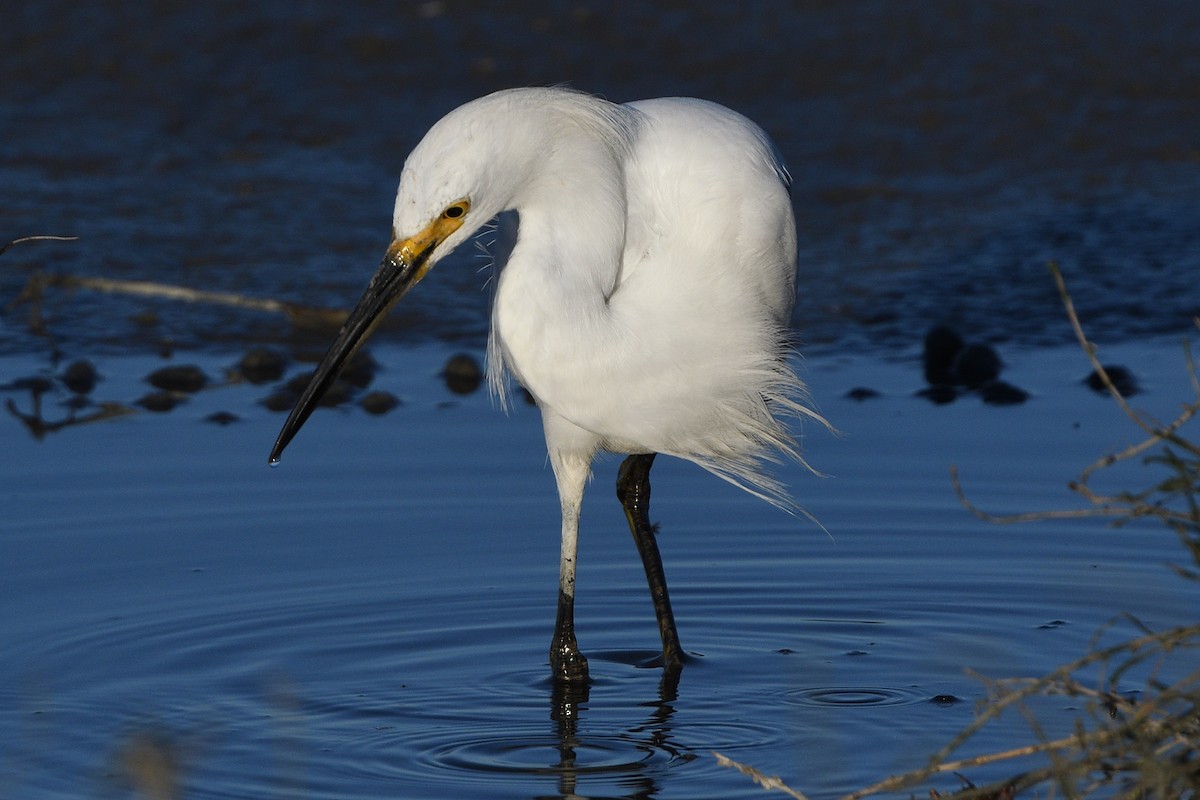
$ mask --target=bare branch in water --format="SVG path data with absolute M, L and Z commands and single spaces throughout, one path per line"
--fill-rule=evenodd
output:
M 1086 337 L 1060 270 L 1056 263 L 1050 262 L 1048 266 L 1065 308 L 1069 321 L 1082 350 L 1105 387 L 1126 416 L 1152 438 L 1162 440 L 1174 440 L 1174 431 L 1196 412 L 1198 404 L 1192 404 L 1179 419 L 1165 428 L 1155 420 L 1132 409 L 1115 385 L 1096 355 L 1096 348 Z M 1189 372 L 1194 375 L 1194 365 L 1188 349 L 1187 354 Z
M 349 313 L 345 310 L 313 308 L 268 298 L 259 298 L 231 292 L 204 290 L 155 282 L 60 274 L 43 274 L 39 272 L 32 275 L 20 293 L 7 305 L 10 309 L 24 302 L 29 302 L 37 306 L 46 288 L 85 289 L 95 291 L 189 302 L 218 304 L 272 313 L 286 314 L 294 324 L 304 327 L 335 327 L 341 324 Z M 14 245 L 34 241 L 78 241 L 78 236 L 30 235 L 12 240 L 0 247 L 0 256 Z M 41 328 L 40 324 L 34 324 L 35 329 Z M 40 323 L 40 315 L 34 316 Z
M 80 289 L 133 296 L 147 297 L 185 302 L 215 304 L 286 315 L 294 325 L 301 327 L 335 328 L 343 322 L 348 314 L 345 310 L 315 308 L 268 298 L 256 297 L 230 292 L 196 289 L 190 287 L 147 281 L 126 280 L 92 276 L 36 273 L 30 277 L 22 292 L 10 303 L 9 308 L 24 302 L 39 303 L 46 288 Z
M 784 784 L 778 776 L 767 776 L 751 766 L 730 759 L 719 752 L 713 751 L 712 755 L 716 758 L 717 763 L 721 766 L 735 769 L 749 777 L 765 789 L 779 791 L 797 800 L 809 800 L 806 796 Z
M 0 255 L 15 245 L 33 241 L 77 241 L 79 237 L 73 236 L 47 235 L 31 235 L 18 238 L 10 241 L 0 247 Z
M 1115 386 L 1095 355 L 1095 347 L 1087 340 L 1058 266 L 1052 263 L 1049 267 L 1063 300 L 1067 315 L 1079 343 L 1095 371 L 1124 414 L 1146 434 L 1147 438 L 1118 452 L 1105 455 L 1083 469 L 1078 478 L 1068 486 L 1090 503 L 1090 508 L 1033 512 L 1010 515 L 995 515 L 982 510 L 967 498 L 962 488 L 956 466 L 950 468 L 951 481 L 959 501 L 974 515 L 988 522 L 1006 524 L 1067 518 L 1102 517 L 1125 519 L 1156 517 L 1165 522 L 1192 525 L 1197 523 L 1194 510 L 1174 511 L 1161 501 L 1165 484 L 1158 484 L 1138 493 L 1125 492 L 1118 495 L 1105 495 L 1096 492 L 1088 485 L 1093 476 L 1104 469 L 1138 457 L 1159 446 L 1168 447 L 1200 457 L 1200 446 L 1180 435 L 1180 429 L 1200 412 L 1200 380 L 1197 376 L 1197 366 L 1188 343 L 1183 344 L 1185 364 L 1196 398 L 1184 404 L 1178 416 L 1165 425 L 1132 408 Z M 1186 490 L 1189 484 L 1184 464 L 1185 478 L 1179 485 Z
M 35 396 L 33 413 L 29 414 L 21 412 L 11 398 L 6 401 L 6 408 L 10 415 L 21 421 L 35 439 L 41 440 L 46 435 L 63 429 L 107 420 L 135 413 L 135 409 L 118 403 L 110 402 L 102 403 L 96 411 L 83 415 L 77 416 L 73 413 L 64 419 L 56 421 L 46 421 L 42 416 L 40 403 Z
M 946 794 L 931 788 L 930 798 L 1010 800 L 1020 791 L 1038 786 L 1073 798 L 1116 789 L 1119 797 L 1177 797 L 1194 790 L 1200 741 L 1200 672 L 1194 666 L 1200 645 L 1200 625 L 1182 626 L 1156 632 L 1128 615 L 1117 618 L 1133 624 L 1143 635 L 1100 649 L 1098 632 L 1089 653 L 1040 677 L 987 681 L 989 699 L 981 704 L 974 720 L 918 769 L 889 777 L 840 798 L 854 800 L 915 787 L 938 775 L 956 774 L 966 788 Z M 1165 425 L 1130 407 L 1096 357 L 1094 346 L 1087 340 L 1058 267 L 1049 265 L 1077 339 L 1094 370 L 1124 414 L 1147 436 L 1143 441 L 1104 456 L 1084 468 L 1068 487 L 1087 500 L 1091 507 L 994 516 L 968 500 L 953 466 L 950 479 L 960 502 L 979 519 L 1000 524 L 1070 518 L 1103 517 L 1119 522 L 1155 518 L 1176 533 L 1200 567 L 1200 445 L 1183 437 L 1180 429 L 1200 413 L 1200 373 L 1188 342 L 1183 342 L 1186 367 L 1196 399 L 1184 403 L 1178 417 Z M 1034 741 L 1011 749 L 950 760 L 977 733 L 1010 708 L 1024 716 Z M 1104 469 L 1133 459 L 1167 469 L 1168 475 L 1142 490 L 1106 495 L 1090 489 L 1089 480 Z M 1048 694 L 1082 698 L 1083 717 L 1070 735 L 1050 740 L 1026 700 Z M 960 774 L 965 769 L 1011 762 L 1013 775 L 978 788 Z M 766 787 L 801 796 L 778 781 L 716 754 L 720 764 L 739 769 Z M 1124 696 L 1117 688 L 1137 669 L 1148 669 L 1145 688 L 1136 698 Z M 1200 582 L 1200 572 L 1173 566 L 1178 575 Z M 1095 686 L 1084 686 L 1078 674 L 1100 673 Z M 1045 762 L 1024 771 L 1016 771 L 1038 756 Z M 1162 677 L 1178 670 L 1184 675 L 1172 681 Z

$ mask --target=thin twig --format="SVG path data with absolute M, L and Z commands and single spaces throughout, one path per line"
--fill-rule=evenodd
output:
M 147 281 L 128 280 L 89 276 L 65 275 L 46 275 L 38 273 L 33 275 L 10 307 L 24 301 L 38 299 L 45 288 L 51 286 L 73 289 L 78 288 L 104 292 L 191 302 L 211 303 L 287 315 L 296 322 L 340 324 L 346 316 L 346 311 L 311 308 L 268 298 L 258 298 L 230 292 L 213 291 Z M 76 241 L 79 237 L 51 235 L 31 235 L 12 240 L 0 247 L 0 256 L 14 245 L 32 241 Z
M 930 760 L 931 766 L 942 762 L 990 721 L 1001 714 L 1005 709 L 1043 690 L 1047 687 L 1063 680 L 1083 668 L 1098 662 L 1105 662 L 1122 653 L 1135 654 L 1140 650 L 1164 647 L 1164 641 L 1177 642 L 1200 636 L 1200 624 L 1172 629 L 1166 632 L 1147 635 L 1099 650 L 1092 651 L 1073 662 L 1061 666 L 1050 673 L 1013 692 L 995 700 L 978 715 L 976 719 L 940 750 Z
M 980 519 L 997 524 L 1008 524 L 1057 519 L 1073 519 L 1093 517 L 1133 517 L 1155 515 L 1167 520 L 1190 521 L 1190 516 L 1176 514 L 1161 506 L 1150 506 L 1144 501 L 1149 492 L 1138 495 L 1110 496 L 1096 493 L 1089 485 L 1091 478 L 1101 470 L 1141 455 L 1155 446 L 1166 443 L 1195 455 L 1200 455 L 1200 447 L 1180 436 L 1177 432 L 1200 412 L 1200 400 L 1184 404 L 1180 414 L 1166 426 L 1150 419 L 1130 407 L 1096 357 L 1095 348 L 1086 338 L 1061 273 L 1056 264 L 1050 262 L 1049 268 L 1061 295 L 1071 326 L 1082 349 L 1107 389 L 1126 416 L 1147 434 L 1147 438 L 1120 451 L 1103 456 L 1082 470 L 1079 479 L 1069 484 L 1071 488 L 1092 504 L 1093 508 L 1036 512 L 1007 515 L 996 515 L 984 511 L 967 499 L 954 465 L 950 469 L 952 486 L 961 504 Z M 1194 389 L 1200 399 L 1200 380 L 1189 344 L 1184 340 L 1185 363 Z
M 1121 392 L 1116 388 L 1107 372 L 1096 356 L 1096 347 L 1086 338 L 1061 272 L 1056 262 L 1049 262 L 1048 266 L 1065 308 L 1069 321 L 1081 348 L 1108 391 L 1125 414 L 1148 434 L 1153 436 L 1156 432 L 1153 426 L 1148 426 L 1142 418 L 1129 406 Z
M 1045 755 L 1055 761 L 1060 759 L 1059 754 L 1066 751 L 1084 752 L 1123 741 L 1136 729 L 1141 735 L 1152 737 L 1172 730 L 1171 720 L 1163 721 L 1147 719 L 1162 706 L 1148 703 L 1138 706 L 1125 704 L 1131 711 L 1128 719 L 1118 727 L 1084 733 L 1079 732 L 1053 740 L 1045 740 L 1035 744 L 949 761 L 939 761 L 935 755 L 934 762 L 923 768 L 892 776 L 843 796 L 838 800 L 857 800 L 884 792 L 911 787 L 935 775 L 960 772 L 965 769 L 1036 755 Z M 997 704 L 1006 706 L 1046 688 L 1047 678 L 1032 683 L 1018 692 L 1000 699 Z M 1062 763 L 1055 763 L 1041 772 L 1038 782 L 1062 771 Z M 998 786 L 1013 785 L 1011 779 L 1001 782 Z M 961 736 L 954 743 L 956 748 L 966 738 Z M 1169 738 L 1178 740 L 1179 734 L 1175 731 Z M 974 724 L 972 734 L 983 724 Z M 1189 634 L 1193 635 L 1198 631 L 1192 627 Z M 1123 645 L 1112 649 L 1121 650 L 1127 646 Z M 1176 742 L 1186 747 L 1187 742 Z M 1168 752 L 1171 748 L 1167 747 L 1161 752 Z M 1039 773 L 1027 773 L 1026 777 Z M 997 706 L 988 707 L 989 712 Z
M 942 763 L 911 772 L 893 776 L 843 796 L 838 800 L 857 800 L 880 793 L 910 787 L 925 780 L 934 775 L 961 772 L 962 770 L 1040 754 L 1050 754 L 1057 751 L 1072 749 L 1082 749 L 1088 742 L 1076 734 L 1052 741 L 1046 741 L 998 752 L 984 754 Z M 1105 731 L 1104 739 L 1117 738 L 1117 732 Z M 1099 734 L 1092 735 L 1098 740 Z
M 1184 411 L 1172 424 L 1165 427 L 1148 416 L 1138 412 L 1130 407 L 1096 356 L 1096 348 L 1087 340 L 1058 266 L 1051 261 L 1048 265 L 1062 299 L 1073 330 L 1086 356 L 1108 391 L 1128 418 L 1150 436 L 1169 441 L 1194 453 L 1200 454 L 1200 448 L 1176 436 L 1177 429 L 1200 410 L 1200 403 L 1186 405 Z M 1200 395 L 1200 384 L 1196 379 L 1194 362 L 1185 340 L 1185 353 L 1187 366 L 1198 395 Z
M 9 414 L 21 421 L 35 439 L 41 440 L 47 433 L 52 433 L 63 429 L 107 420 L 135 413 L 135 409 L 118 403 L 110 402 L 101 403 L 97 410 L 82 416 L 71 415 L 65 419 L 53 422 L 48 422 L 41 418 L 40 409 L 35 407 L 35 414 L 26 414 L 20 411 L 12 399 L 7 399 L 5 405 Z
M 779 776 L 767 776 L 751 766 L 730 759 L 719 752 L 713 751 L 712 754 L 720 766 L 732 768 L 749 777 L 765 789 L 779 791 L 797 800 L 809 800 L 806 796 L 783 783 Z
M 81 288 L 97 291 L 191 302 L 211 303 L 275 313 L 291 313 L 291 304 L 272 299 L 257 298 L 229 292 L 195 289 L 189 287 L 146 281 L 128 280 L 99 277 L 67 275 L 43 276 L 44 285 L 52 285 L 68 288 Z
M 1123 508 L 1106 507 L 1029 512 L 1007 515 L 998 515 L 982 510 L 966 497 L 965 492 L 961 484 L 957 467 L 953 464 L 949 470 L 953 488 L 961 504 L 971 513 L 980 519 L 991 523 L 1004 525 L 1046 520 L 1121 516 L 1127 514 L 1127 510 Z
M 68 289 L 79 289 L 187 302 L 216 304 L 265 312 L 285 314 L 295 324 L 303 326 L 335 327 L 343 322 L 348 313 L 344 310 L 315 308 L 273 299 L 256 297 L 230 292 L 197 289 L 189 287 L 156 282 L 63 274 L 36 274 L 31 276 L 23 291 L 10 303 L 10 307 L 22 302 L 39 300 L 45 288 L 53 286 Z
M 0 256 L 13 246 L 19 244 L 32 241 L 77 241 L 79 237 L 73 236 L 47 235 L 31 235 L 18 238 L 10 241 L 0 247 Z
M 1038 679 L 1016 679 L 992 684 L 989 701 L 974 721 L 931 757 L 925 767 L 888 778 L 841 798 L 852 800 L 916 785 L 931 776 L 1038 754 L 1050 759 L 1049 765 L 986 787 L 971 787 L 953 796 L 988 798 L 1011 797 L 1018 788 L 1051 782 L 1067 796 L 1080 796 L 1072 775 L 1083 781 L 1090 772 L 1094 777 L 1093 789 L 1110 781 L 1117 770 L 1141 770 L 1148 752 L 1156 763 L 1189 756 L 1196 747 L 1196 686 L 1200 672 L 1194 672 L 1169 686 L 1162 686 L 1156 678 L 1167 654 L 1178 648 L 1196 648 L 1200 624 L 1155 633 L 1131 618 L 1147 634 L 1101 650 L 1094 640 L 1090 653 Z M 1178 435 L 1179 429 L 1200 412 L 1200 380 L 1188 342 L 1183 342 L 1188 371 L 1198 401 L 1185 404 L 1179 416 L 1166 426 L 1131 408 L 1097 358 L 1094 347 L 1086 338 L 1058 267 L 1052 263 L 1050 267 L 1078 342 L 1111 396 L 1130 420 L 1148 435 L 1146 440 L 1091 463 L 1070 487 L 1093 504 L 1093 508 L 996 516 L 983 511 L 966 498 L 955 467 L 951 468 L 951 481 L 961 503 L 978 518 L 999 523 L 1100 516 L 1126 518 L 1154 516 L 1166 523 L 1196 527 L 1196 505 L 1193 499 L 1190 514 L 1179 513 L 1154 500 L 1156 495 L 1195 492 L 1195 483 L 1184 473 L 1184 487 L 1166 489 L 1162 483 L 1142 492 L 1108 496 L 1096 493 L 1087 485 L 1090 478 L 1100 470 L 1141 455 L 1161 444 L 1168 464 L 1183 464 L 1172 449 L 1200 455 L 1200 447 Z M 1028 697 L 1056 692 L 1088 698 L 1117 721 L 1088 731 L 1080 726 L 1072 735 L 1047 741 L 1036 719 L 1023 703 Z M 1039 743 L 952 761 L 946 760 L 992 720 L 1014 705 L 1022 710 Z M 1137 703 L 1117 696 L 1112 689 L 1097 690 L 1084 687 L 1072 676 L 1083 669 L 1100 663 L 1110 673 L 1110 664 L 1118 655 L 1122 659 L 1100 685 L 1113 688 L 1129 671 L 1157 658 L 1146 684 L 1154 689 L 1151 698 Z
M 1200 399 L 1200 376 L 1198 373 L 1196 362 L 1192 354 L 1191 349 L 1190 341 L 1185 338 L 1183 341 L 1183 346 L 1185 354 L 1187 372 L 1195 395 Z M 1200 328 L 1200 317 L 1197 317 L 1194 321 L 1197 328 Z

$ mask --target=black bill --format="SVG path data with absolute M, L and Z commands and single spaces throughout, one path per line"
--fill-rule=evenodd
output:
M 283 451 L 315 409 L 324 394 L 337 378 L 343 365 L 357 350 L 395 303 L 424 276 L 433 247 L 425 247 L 414 252 L 409 246 L 412 242 L 397 242 L 391 246 L 368 287 L 340 330 L 285 422 L 271 451 L 269 462 L 274 464 L 278 462 Z

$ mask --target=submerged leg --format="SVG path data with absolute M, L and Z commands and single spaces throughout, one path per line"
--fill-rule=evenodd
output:
M 588 662 L 577 646 L 573 615 L 579 515 L 584 487 L 590 467 L 590 459 L 551 453 L 551 459 L 558 485 L 562 512 L 562 529 L 559 591 L 556 624 L 549 655 L 550 664 L 553 676 L 556 680 L 571 684 L 585 683 L 588 679 Z
M 655 539 L 655 531 L 649 520 L 650 485 L 649 474 L 655 454 L 632 454 L 620 465 L 617 483 L 617 495 L 624 508 L 630 529 L 642 560 L 659 627 L 663 650 L 663 666 L 669 672 L 677 671 L 682 667 L 683 655 L 672 611 L 660 554 Z
M 573 596 L 561 588 L 563 578 L 560 574 L 560 587 L 555 630 L 550 649 L 550 663 L 553 676 L 557 680 L 568 683 L 579 683 L 588 681 L 588 661 L 579 649 L 574 631 L 573 612 Z M 566 561 L 562 568 L 566 570 Z M 573 576 L 569 579 L 573 582 Z

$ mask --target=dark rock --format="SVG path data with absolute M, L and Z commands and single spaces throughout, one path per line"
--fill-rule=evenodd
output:
M 984 403 L 1000 406 L 1022 404 L 1030 398 L 1028 392 L 1001 380 L 992 380 L 980 387 L 980 394 Z
M 469 354 L 457 354 L 447 361 L 442 374 L 447 387 L 451 392 L 462 395 L 471 394 L 479 388 L 483 378 L 482 370 L 477 360 Z
M 962 349 L 955 361 L 953 370 L 959 384 L 971 390 L 976 390 L 989 381 L 995 380 L 999 375 L 1002 368 L 1002 362 L 995 350 L 990 345 L 972 344 Z
M 377 390 L 368 393 L 362 397 L 359 403 L 362 408 L 368 413 L 374 415 L 382 415 L 388 413 L 401 403 L 393 394 L 385 391 Z
M 1128 368 L 1118 365 L 1102 365 L 1112 384 L 1123 397 L 1131 397 L 1140 391 L 1136 378 Z M 1094 370 L 1083 380 L 1087 386 L 1094 391 L 1102 394 L 1108 391 L 1099 373 Z
M 946 326 L 936 326 L 925 335 L 923 350 L 923 364 L 925 380 L 931 385 L 954 385 L 957 381 L 954 369 L 955 361 L 965 345 L 963 338 L 954 330 Z
M 1057 619 L 1041 624 L 1036 627 L 1039 629 L 1045 630 L 1056 629 L 1068 625 L 1066 621 L 1060 619 Z
M 318 405 L 322 407 L 335 407 L 343 404 L 352 398 L 356 390 L 355 386 L 339 377 L 331 384 L 318 401 Z M 316 371 L 312 370 L 296 374 L 285 383 L 282 390 L 291 394 L 293 403 L 300 398 Z
M 930 386 L 918 391 L 916 395 L 928 400 L 937 405 L 943 405 L 948 404 L 956 400 L 958 396 L 958 390 L 954 387 L 950 385 L 939 384 Z
M 294 397 L 298 398 L 303 392 L 315 374 L 315 370 L 308 370 L 294 375 L 285 382 L 281 388 L 283 390 L 291 393 Z
M 213 423 L 221 426 L 225 426 L 241 420 L 236 414 L 226 411 L 217 411 L 205 417 L 205 421 Z
M 845 397 L 860 402 L 877 398 L 881 396 L 880 392 L 866 387 L 855 387 L 846 392 Z
M 344 364 L 339 373 L 338 380 L 360 389 L 365 388 L 371 384 L 379 366 L 367 350 L 360 349 L 351 356 Z
M 289 411 L 298 399 L 298 394 L 285 390 L 276 391 L 260 401 L 259 403 L 271 411 L 278 412 Z
M 245 353 L 239 362 L 237 368 L 242 377 L 249 382 L 256 385 L 277 381 L 282 378 L 287 364 L 287 358 L 279 352 L 268 348 L 258 347 L 250 350 Z
M 95 388 L 99 375 L 93 364 L 88 360 L 80 359 L 69 364 L 61 375 L 62 382 L 70 391 L 76 394 L 88 394 Z
M 146 311 L 135 314 L 129 318 L 137 327 L 148 328 L 155 327 L 159 325 L 161 321 L 159 316 L 155 313 L 151 311 Z
M 168 412 L 185 400 L 182 396 L 171 391 L 162 390 L 146 394 L 134 403 L 149 411 L 156 412 Z
M 193 365 L 178 365 L 161 368 L 150 374 L 146 380 L 156 388 L 173 392 L 193 393 L 203 389 L 210 381 L 203 371 Z

